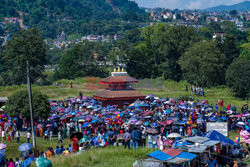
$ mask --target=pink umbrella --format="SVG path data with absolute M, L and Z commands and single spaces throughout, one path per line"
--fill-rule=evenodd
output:
M 167 139 L 164 141 L 164 145 L 170 146 L 171 145 L 175 142 L 171 141 L 173 140 Z
M 118 111 L 113 113 L 117 115 L 121 113 Z
M 44 127 L 44 125 L 42 124 L 38 124 L 37 127 L 39 129 Z
M 83 99 L 88 100 L 88 98 L 87 97 L 83 97 Z
M 166 123 L 168 125 L 172 124 L 174 121 L 175 120 L 170 119 L 172 120 L 167 120 Z
M 0 145 L 0 149 L 2 149 L 6 148 L 7 144 L 1 143 Z
M 53 125 L 52 124 L 48 124 L 48 125 L 45 126 L 47 127 L 52 127 Z
M 238 115 L 235 115 L 233 116 L 239 118 L 242 117 L 241 114 L 236 114 Z
M 91 117 L 86 117 L 85 120 L 87 121 L 91 120 Z
M 160 124 L 164 126 L 167 125 L 167 122 L 161 122 Z
M 181 104 L 180 102 L 180 105 L 184 105 L 186 104 L 182 102 Z

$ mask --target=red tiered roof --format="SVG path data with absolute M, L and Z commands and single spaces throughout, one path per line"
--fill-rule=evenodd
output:
M 97 92 L 94 96 L 94 98 L 103 100 L 122 99 L 128 99 L 132 98 L 135 99 L 139 98 L 140 99 L 145 97 L 146 96 L 141 93 L 135 90 L 110 90 L 104 89 L 106 90 L 103 90 L 99 92 Z
M 101 80 L 100 83 L 107 84 L 122 83 L 138 83 L 138 80 L 132 77 L 128 76 L 111 76 L 109 77 L 108 77 L 104 79 Z

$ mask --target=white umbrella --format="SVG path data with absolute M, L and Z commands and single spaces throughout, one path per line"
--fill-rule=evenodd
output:
M 236 124 L 241 125 L 245 125 L 245 123 L 243 122 L 239 122 Z
M 173 138 L 181 137 L 181 135 L 177 133 L 172 133 L 170 134 L 166 137 Z

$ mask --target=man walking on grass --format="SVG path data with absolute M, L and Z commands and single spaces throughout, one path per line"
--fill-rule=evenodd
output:
M 16 143 L 19 143 L 20 141 L 20 133 L 17 129 L 16 134 Z

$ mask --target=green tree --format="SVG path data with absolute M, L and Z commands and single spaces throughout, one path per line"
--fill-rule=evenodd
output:
M 19 84 L 26 83 L 26 61 L 29 61 L 29 65 L 31 68 L 31 81 L 34 82 L 36 81 L 44 70 L 44 65 L 46 62 L 45 45 L 42 38 L 39 35 L 38 31 L 35 29 L 31 29 L 29 30 L 25 30 L 19 31 L 19 33 L 13 36 L 11 40 L 7 43 L 5 51 L 5 55 L 3 57 L 4 62 L 4 66 L 6 70 L 5 74 L 1 74 L 2 78 L 2 80 L 0 80 L 0 84 L 8 85 L 9 84 Z
M 250 59 L 238 58 L 229 66 L 226 72 L 226 82 L 229 88 L 230 87 L 232 89 L 236 96 L 241 97 L 246 97 L 250 92 Z
M 8 97 L 8 101 L 6 103 L 6 113 L 11 116 L 18 116 L 18 114 L 19 114 L 24 117 L 26 117 L 29 121 L 30 119 L 30 112 L 28 96 L 28 91 L 20 91 Z M 34 118 L 41 117 L 46 119 L 47 118 L 48 118 L 50 111 L 50 107 L 47 96 L 42 94 L 39 92 L 32 92 L 32 98 L 33 106 Z
M 224 39 L 220 40 L 222 39 L 217 38 L 216 44 L 217 42 L 217 47 L 219 48 L 221 53 L 225 55 L 225 66 L 228 67 L 233 61 L 233 60 L 239 56 L 240 52 L 236 44 L 237 42 L 234 36 L 230 34 L 226 34 Z
M 189 83 L 194 84 L 201 86 L 207 87 L 219 85 L 223 83 L 224 81 L 224 76 L 225 70 L 224 72 L 224 67 L 225 55 L 221 54 L 219 50 L 216 46 L 214 42 L 210 41 L 208 42 L 200 42 L 196 44 L 187 50 L 182 56 L 179 61 L 181 68 L 183 72 L 183 79 L 187 80 Z
M 210 22 L 212 23 L 208 24 L 207 28 L 212 32 L 215 33 L 221 33 L 222 31 L 222 29 L 220 23 L 216 22 Z
M 61 59 L 59 63 L 59 67 L 56 71 L 55 74 L 55 78 L 59 78 L 58 79 L 62 78 L 73 79 L 79 77 L 93 76 L 97 76 L 102 77 L 106 75 L 106 56 L 108 51 L 106 47 L 103 44 L 99 43 L 85 41 L 75 46 L 74 46 L 69 50 L 66 53 Z

